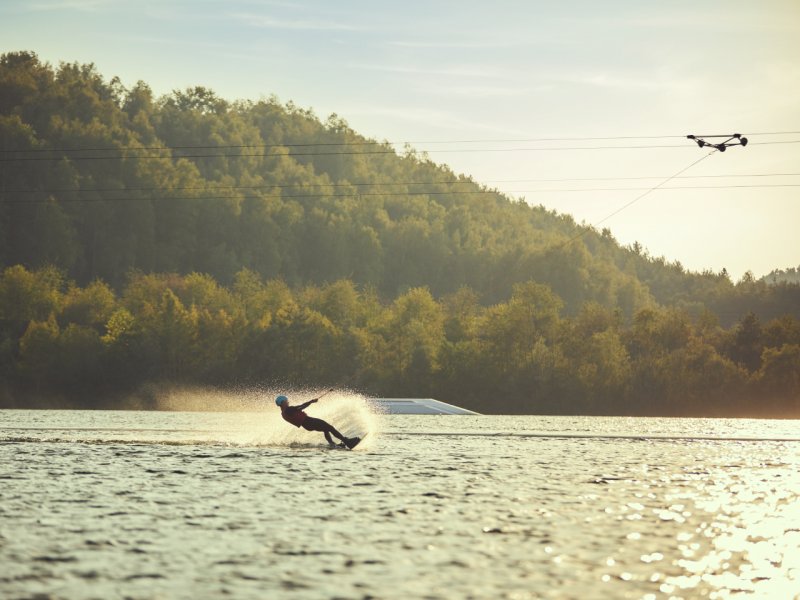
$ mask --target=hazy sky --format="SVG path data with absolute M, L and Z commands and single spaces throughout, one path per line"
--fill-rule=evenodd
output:
M 749 269 L 757 275 L 800 264 L 800 6 L 798 0 L 643 2 L 639 1 L 405 0 L 401 2 L 302 0 L 138 0 L 3 0 L 0 4 L 0 51 L 31 50 L 48 62 L 93 62 L 107 80 L 116 75 L 129 87 L 143 79 L 159 94 L 194 85 L 206 85 L 226 99 L 258 99 L 272 95 L 314 110 L 322 119 L 335 112 L 359 132 L 383 141 L 408 142 L 434 160 L 525 200 L 573 215 L 577 221 L 609 228 L 622 244 L 638 241 L 652 253 L 695 270 L 727 268 L 735 279 Z M 686 134 L 735 133 L 747 134 L 752 144 L 709 156 L 664 186 L 683 188 L 643 193 L 708 154 L 684 138 Z

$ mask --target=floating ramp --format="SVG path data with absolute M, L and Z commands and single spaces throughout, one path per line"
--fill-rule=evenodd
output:
M 375 398 L 371 400 L 380 410 L 386 414 L 404 414 L 427 415 L 478 415 L 479 413 L 450 404 L 430 398 Z

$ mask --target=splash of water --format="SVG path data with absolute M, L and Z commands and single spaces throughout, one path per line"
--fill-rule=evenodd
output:
M 293 426 L 282 419 L 273 401 L 278 392 L 287 395 L 293 404 L 300 404 L 321 395 L 324 390 L 274 390 L 262 389 L 226 390 L 178 387 L 161 390 L 156 397 L 159 410 L 182 411 L 199 411 L 205 413 L 196 417 L 203 423 L 202 440 L 208 442 L 216 441 L 233 445 L 265 446 L 317 447 L 327 445 L 322 432 L 311 432 Z M 363 395 L 347 390 L 333 390 L 307 409 L 309 415 L 325 420 L 347 437 L 357 436 L 366 439 L 355 449 L 367 450 L 373 445 L 381 430 L 381 417 L 379 409 Z

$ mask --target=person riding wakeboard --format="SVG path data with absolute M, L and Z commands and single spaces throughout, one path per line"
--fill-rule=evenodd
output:
M 317 402 L 318 398 L 313 399 L 297 406 L 291 406 L 288 397 L 284 395 L 278 395 L 275 400 L 276 405 L 281 408 L 281 415 L 283 419 L 297 427 L 301 427 L 309 431 L 321 431 L 330 445 L 336 445 L 331 436 L 331 434 L 340 440 L 342 445 L 346 446 L 351 449 L 361 441 L 359 437 L 348 438 L 343 435 L 332 425 L 321 419 L 309 416 L 303 411 L 310 405 Z

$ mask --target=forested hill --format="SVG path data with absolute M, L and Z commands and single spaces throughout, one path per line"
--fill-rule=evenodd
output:
M 91 65 L 42 63 L 33 53 L 17 52 L 0 58 L 0 406 L 31 406 L 35 397 L 50 405 L 117 406 L 148 381 L 224 385 L 284 383 L 299 386 L 347 384 L 377 395 L 433 396 L 485 412 L 800 416 L 800 284 L 746 277 L 734 284 L 726 273 L 689 273 L 680 264 L 649 256 L 638 244 L 622 248 L 609 232 L 578 226 L 571 217 L 509 198 L 414 152 L 360 136 L 335 114 L 323 122 L 309 110 L 271 100 L 228 102 L 201 86 L 156 98 L 145 82 L 126 87 L 116 78 L 106 81 Z
M 0 208 L 0 265 L 56 266 L 81 285 L 99 278 L 119 289 L 132 269 L 144 272 L 207 273 L 225 285 L 244 267 L 267 279 L 280 278 L 292 286 L 345 279 L 375 287 L 386 299 L 412 287 L 427 286 L 437 298 L 467 285 L 486 305 L 510 298 L 513 284 L 533 279 L 550 286 L 572 315 L 589 299 L 627 314 L 654 303 L 685 306 L 696 313 L 707 306 L 729 324 L 751 310 L 765 318 L 778 316 L 794 303 L 784 287 L 771 288 L 750 279 L 737 286 L 724 274 L 685 272 L 681 265 L 650 257 L 639 248 L 621 248 L 608 232 L 583 231 L 570 217 L 512 200 L 409 150 L 399 155 L 392 146 L 362 137 L 333 115 L 323 122 L 308 110 L 273 100 L 229 103 L 200 86 L 156 99 L 143 81 L 128 89 L 117 78 L 107 81 L 90 65 L 64 64 L 55 69 L 30 53 L 10 53 L 0 59 L 0 136 L 2 140 L 2 204 Z
M 488 304 L 509 297 L 512 283 L 533 278 L 549 283 L 574 308 L 590 297 L 630 312 L 652 301 L 648 285 L 637 278 L 632 265 L 653 266 L 595 235 L 564 245 L 578 231 L 570 218 L 512 201 L 413 153 L 397 154 L 391 146 L 361 137 L 334 115 L 322 122 L 312 112 L 273 101 L 228 103 L 206 88 L 195 88 L 156 99 L 143 81 L 126 90 L 117 79 L 107 83 L 90 65 L 64 64 L 56 70 L 25 53 L 3 57 L 0 86 L 3 149 L 4 213 L 0 262 L 33 266 L 55 264 L 81 284 L 99 278 L 119 288 L 132 268 L 146 272 L 208 273 L 221 283 L 230 283 L 237 271 L 245 267 L 267 279 L 280 278 L 292 285 L 348 278 L 358 284 L 372 284 L 387 298 L 413 286 L 428 286 L 436 296 L 452 292 L 467 284 Z

